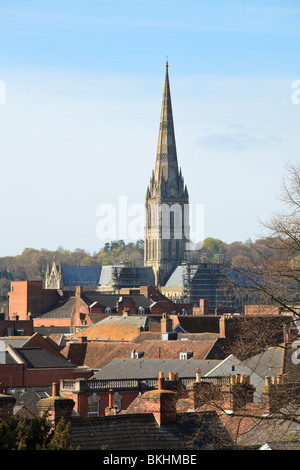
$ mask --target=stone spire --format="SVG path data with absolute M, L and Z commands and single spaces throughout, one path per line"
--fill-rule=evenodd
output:
M 176 179 L 178 174 L 178 168 L 176 146 L 174 129 L 172 107 L 168 71 L 168 63 L 166 63 L 165 81 L 164 88 L 160 121 L 159 133 L 157 151 L 156 163 L 155 170 L 156 182 L 162 183 L 163 180 L 168 181 Z
M 168 61 L 166 64 L 165 79 L 162 104 L 159 131 L 155 169 L 153 173 L 147 193 L 151 196 L 160 196 L 161 198 L 170 197 L 169 195 L 182 197 L 184 195 L 188 196 L 187 189 L 184 185 L 184 181 L 181 172 L 178 168 L 176 145 L 173 118 L 172 106 L 168 70 Z
M 146 193 L 146 216 L 144 262 L 145 266 L 152 266 L 154 273 L 157 287 L 164 284 L 168 275 L 174 267 L 184 261 L 189 222 L 184 208 L 188 203 L 188 193 L 181 172 L 178 166 L 171 98 L 168 69 L 168 63 L 166 63 L 165 79 L 161 112 L 155 169 L 152 174 Z M 168 220 L 162 214 L 168 212 Z M 177 211 L 175 216 L 175 206 Z

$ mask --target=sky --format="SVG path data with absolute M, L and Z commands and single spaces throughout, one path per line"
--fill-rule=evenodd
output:
M 227 242 L 254 240 L 264 234 L 262 223 L 283 208 L 280 199 L 282 181 L 286 174 L 287 163 L 299 163 L 300 137 L 300 5 L 298 0 L 207 1 L 195 0 L 25 0 L 0 0 L 0 161 L 1 167 L 0 202 L 0 257 L 20 254 L 27 247 L 55 250 L 59 247 L 71 250 L 82 248 L 94 254 L 111 238 L 132 241 L 143 236 L 140 220 L 146 192 L 155 163 L 166 59 L 168 62 L 178 160 L 189 193 L 193 228 L 196 207 L 201 207 L 203 218 L 198 240 L 212 236 Z M 117 220 L 127 221 L 127 231 L 120 225 L 105 238 L 99 228 L 104 219 L 105 208 L 114 208 Z

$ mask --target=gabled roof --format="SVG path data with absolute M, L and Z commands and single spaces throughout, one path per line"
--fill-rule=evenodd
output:
M 7 345 L 9 345 L 13 347 L 23 347 L 28 341 L 31 337 L 32 336 L 10 336 L 8 337 L 0 337 L 0 350 L 4 350 Z
M 70 318 L 74 304 L 75 304 L 75 298 L 76 297 L 73 296 L 69 297 L 60 299 L 50 306 L 43 310 L 37 315 L 35 315 L 35 317 L 52 318 Z
M 132 294 L 128 295 L 112 294 L 106 294 L 99 292 L 93 291 L 95 292 L 83 292 L 82 298 L 89 307 L 96 302 L 105 308 L 105 306 L 115 310 L 118 301 L 127 299 L 131 299 L 135 305 L 137 309 L 140 307 L 149 308 L 152 302 L 147 297 L 142 294 Z
M 275 376 L 283 373 L 284 360 L 285 354 L 285 347 L 271 347 L 267 349 L 263 352 L 254 356 L 249 359 L 243 361 L 243 363 L 262 378 L 269 376 Z
M 24 347 L 26 348 L 13 348 L 14 352 L 21 362 L 25 363 L 28 369 L 41 368 L 48 368 L 52 369 L 57 368 L 72 368 L 77 367 L 65 358 L 61 354 L 61 357 L 56 354 L 51 353 L 39 347 L 33 348 Z
M 131 358 L 132 351 L 140 352 L 144 359 L 179 359 L 180 352 L 193 352 L 193 359 L 203 360 L 209 358 L 210 353 L 215 347 L 215 341 L 162 341 L 159 334 L 159 339 L 153 340 L 146 340 L 140 343 L 131 342 L 95 341 L 87 342 L 82 344 L 70 343 L 61 352 L 73 362 L 80 366 L 84 365 L 92 369 L 101 369 L 113 360 L 122 358 L 127 359 Z M 214 357 L 219 359 L 218 355 Z
M 24 386 L 19 387 L 12 387 L 7 389 L 7 393 L 12 396 L 16 398 L 16 402 L 15 406 L 24 406 L 36 416 L 39 416 L 39 411 L 37 406 L 37 402 L 43 397 L 47 396 L 51 397 L 52 391 L 52 386 L 40 386 L 36 387 L 34 386 L 30 387 Z

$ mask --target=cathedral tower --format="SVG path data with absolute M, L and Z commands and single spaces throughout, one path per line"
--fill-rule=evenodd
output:
M 162 104 L 157 151 L 155 169 L 152 174 L 146 194 L 145 207 L 145 232 L 144 265 L 153 267 L 156 286 L 163 285 L 173 268 L 185 260 L 186 244 L 189 238 L 189 214 L 188 209 L 189 199 L 187 190 L 181 172 L 178 167 L 173 118 L 168 71 L 168 63 L 166 63 L 165 81 Z

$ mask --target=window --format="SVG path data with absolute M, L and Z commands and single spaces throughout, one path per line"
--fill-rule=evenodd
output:
M 92 394 L 92 395 L 88 397 L 88 417 L 98 417 L 99 415 L 99 403 L 100 397 L 95 393 Z
M 93 402 L 88 404 L 88 416 L 91 417 L 98 417 L 99 413 L 99 401 L 95 402 Z

